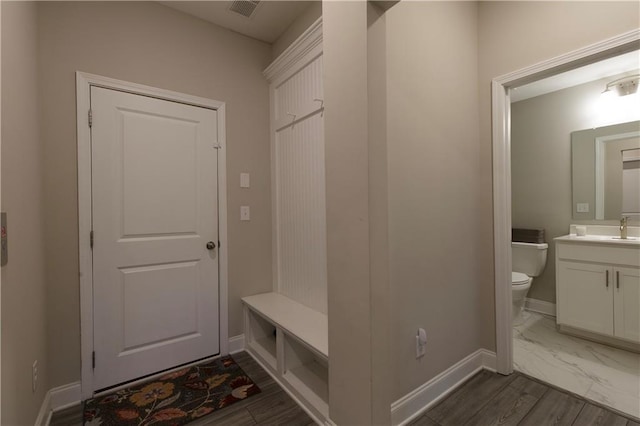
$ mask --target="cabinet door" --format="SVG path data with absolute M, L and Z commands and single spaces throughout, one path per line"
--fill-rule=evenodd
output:
M 614 268 L 615 278 L 614 302 L 615 322 L 615 336 L 637 342 L 640 342 L 640 270 L 633 268 Z
M 558 266 L 558 323 L 601 334 L 613 335 L 614 331 L 613 316 L 613 295 L 614 285 L 612 268 L 602 265 L 575 262 L 559 261 Z

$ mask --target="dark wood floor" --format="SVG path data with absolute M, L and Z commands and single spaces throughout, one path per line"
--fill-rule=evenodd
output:
M 578 397 L 518 373 L 504 376 L 482 370 L 422 416 L 412 422 L 410 426 L 481 426 L 500 425 L 539 426 L 556 425 L 579 426 L 640 426 L 637 422 Z M 273 380 L 249 355 L 244 352 L 233 355 L 234 359 L 262 390 L 260 394 L 220 410 L 191 425 L 197 426 L 210 425 L 280 425 L 305 426 L 315 424 L 312 420 Z M 81 407 L 74 407 L 54 414 L 51 426 L 82 426 Z
M 285 425 L 300 426 L 315 425 L 315 423 L 246 352 L 231 355 L 240 366 L 261 389 L 261 393 L 251 397 L 215 412 L 196 422 L 191 422 L 192 426 L 217 425 L 236 425 L 240 426 L 249 425 Z M 82 426 L 82 408 L 77 406 L 55 413 L 50 424 L 52 426 Z
M 591 403 L 584 399 L 562 391 L 518 373 L 507 376 L 503 376 L 483 370 L 473 377 L 438 404 L 410 424 L 412 426 L 478 426 L 501 425 L 538 426 L 556 425 L 579 426 L 640 426 L 633 420 Z

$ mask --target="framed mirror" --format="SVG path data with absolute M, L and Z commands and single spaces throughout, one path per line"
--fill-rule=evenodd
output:
M 603 127 L 576 131 L 571 134 L 572 182 L 572 217 L 576 220 L 618 220 L 623 216 L 640 216 L 640 120 Z

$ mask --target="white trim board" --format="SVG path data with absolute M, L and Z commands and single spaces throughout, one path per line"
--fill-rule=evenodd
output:
M 535 312 L 550 316 L 556 317 L 556 305 L 557 304 L 541 300 L 529 298 L 525 298 L 525 309 L 529 311 Z
M 90 399 L 93 394 L 93 372 L 92 368 L 93 336 L 93 302 L 92 281 L 93 269 L 89 235 L 92 228 L 91 217 L 91 170 L 90 129 L 87 122 L 87 114 L 90 108 L 90 86 L 97 86 L 216 110 L 218 115 L 218 177 L 219 257 L 219 323 L 220 355 L 227 355 L 229 350 L 228 329 L 228 259 L 227 208 L 226 143 L 225 114 L 226 107 L 224 102 L 190 95 L 90 74 L 76 71 L 78 180 L 79 246 L 81 321 L 81 369 L 82 399 Z
M 229 354 L 234 354 L 245 350 L 245 337 L 244 333 L 236 336 L 229 338 L 229 342 L 228 346 Z
M 73 383 L 50 389 L 46 394 L 40 409 L 39 414 L 35 422 L 35 426 L 48 426 L 51 420 L 53 413 L 79 404 L 81 403 L 81 386 L 80 382 L 75 382 Z
M 496 78 L 492 82 L 492 111 L 493 189 L 495 301 L 497 372 L 507 375 L 513 371 L 513 360 L 511 314 L 512 299 L 511 290 L 511 211 L 510 104 L 509 89 L 519 86 L 605 59 L 640 49 L 640 28 L 536 64 Z
M 446 397 L 464 382 L 483 369 L 495 371 L 496 361 L 496 354 L 484 349 L 479 349 L 403 397 L 391 404 L 391 425 L 406 425 L 421 415 L 430 408 Z
M 37 417 L 34 424 L 36 426 L 48 426 L 51 420 L 52 414 L 50 398 L 50 390 L 45 395 L 43 400 Z
M 305 64 L 299 61 L 308 61 L 318 55 L 313 53 L 309 55 L 310 52 L 316 52 L 318 46 L 322 44 L 322 17 L 320 17 L 282 53 L 265 69 L 263 73 L 268 82 L 271 83 L 276 80 L 282 81 L 287 78 L 291 73 L 290 68 L 295 66 L 299 68 Z

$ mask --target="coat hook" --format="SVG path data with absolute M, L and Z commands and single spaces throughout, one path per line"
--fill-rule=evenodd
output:
M 324 110 L 324 100 L 322 99 L 315 98 L 314 101 L 318 101 L 322 103 L 321 104 L 320 109 L 322 109 L 321 116 L 322 118 L 324 113 L 324 112 L 323 108 Z
M 292 119 L 291 124 L 293 124 L 295 122 L 296 118 L 296 114 L 294 114 L 287 112 L 287 115 L 292 116 Z

